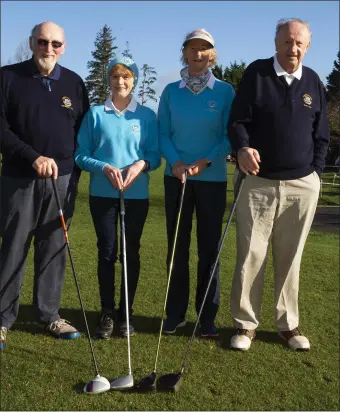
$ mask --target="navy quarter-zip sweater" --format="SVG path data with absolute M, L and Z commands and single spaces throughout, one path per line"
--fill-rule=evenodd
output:
M 0 138 L 2 158 L 2 175 L 14 177 L 36 177 L 36 172 L 31 165 L 40 155 L 52 158 L 56 161 L 60 175 L 70 174 L 75 168 L 74 155 L 76 144 L 77 133 L 84 115 L 89 107 L 88 96 L 82 79 L 75 73 L 63 67 L 58 65 L 59 78 L 50 80 L 50 87 L 45 85 L 37 75 L 39 73 L 33 58 L 24 62 L 2 67 L 0 71 Z
M 317 74 L 308 67 L 303 66 L 301 80 L 294 79 L 289 87 L 283 76 L 278 77 L 273 66 L 273 58 L 254 61 L 247 67 L 232 106 L 228 124 L 228 132 L 232 145 L 233 150 L 237 152 L 241 147 L 250 147 L 258 150 L 261 160 L 258 176 L 271 179 L 286 180 L 301 178 L 315 171 L 320 175 L 324 167 L 330 137 L 324 88 Z

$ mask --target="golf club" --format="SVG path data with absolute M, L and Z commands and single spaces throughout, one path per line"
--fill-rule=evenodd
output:
M 130 333 L 129 316 L 128 293 L 127 273 L 126 252 L 125 222 L 125 207 L 123 189 L 120 192 L 120 206 L 121 228 L 122 247 L 123 263 L 124 282 L 125 288 L 125 306 L 126 318 L 127 332 L 128 354 L 128 375 L 116 379 L 111 382 L 111 389 L 122 390 L 130 388 L 134 386 L 134 380 L 131 371 L 131 364 L 130 341 Z
M 158 341 L 154 366 L 153 372 L 149 375 L 140 380 L 136 385 L 136 389 L 139 391 L 156 391 L 156 371 L 157 365 L 163 326 L 166 307 L 171 277 L 174 259 L 178 232 L 181 215 L 182 208 L 184 197 L 186 185 L 187 175 L 187 171 L 185 171 L 185 179 L 182 187 L 179 207 L 178 212 L 177 220 L 174 237 L 171 257 L 169 267 L 168 279 L 165 296 L 164 304 L 161 319 Z
M 65 221 L 61 205 L 59 196 L 56 185 L 55 179 L 52 176 L 52 184 L 55 197 L 57 203 L 58 211 L 60 218 L 69 257 L 71 263 L 72 271 L 76 286 L 79 300 L 80 304 L 83 314 L 86 327 L 87 335 L 90 346 L 96 377 L 86 384 L 83 391 L 88 394 L 96 394 L 110 390 L 110 384 L 108 380 L 104 377 L 100 376 L 98 366 L 96 360 L 92 343 L 89 330 L 86 316 L 80 292 L 80 290 L 70 249 L 69 240 Z
M 180 371 L 179 373 L 174 373 L 163 375 L 159 378 L 156 384 L 157 388 L 157 391 L 163 391 L 178 392 L 182 382 L 182 376 L 185 370 L 187 364 L 189 352 L 192 343 L 195 336 L 196 331 L 207 296 L 219 259 L 222 248 L 230 225 L 232 217 L 234 213 L 236 206 L 244 181 L 245 175 L 240 170 L 239 181 L 235 186 L 234 197 L 234 201 L 232 205 L 228 220 L 222 237 L 219 243 L 218 248 L 217 255 L 214 263 L 212 267 L 209 281 L 197 318 L 193 332 L 186 347 L 184 356 Z

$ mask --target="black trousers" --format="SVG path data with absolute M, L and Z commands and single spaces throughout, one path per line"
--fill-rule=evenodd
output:
M 118 232 L 117 234 L 119 216 L 120 212 L 119 199 L 90 196 L 90 209 L 97 237 L 98 259 L 98 268 L 97 270 L 102 310 L 111 311 L 115 310 L 115 264 L 118 254 Z M 140 257 L 139 253 L 141 236 L 148 212 L 149 204 L 149 199 L 125 199 L 125 226 L 128 292 L 129 313 L 132 314 L 132 308 L 140 272 Z M 122 270 L 119 312 L 119 318 L 125 319 L 125 292 L 124 279 Z M 120 253 L 120 262 L 122 263 L 122 253 Z
M 199 312 L 210 276 L 210 270 L 217 254 L 218 244 L 221 236 L 223 219 L 226 206 L 226 182 L 216 182 L 196 181 L 187 179 L 187 181 L 179 229 L 166 311 L 168 317 L 180 321 L 185 319 L 189 298 L 189 252 L 192 226 L 193 212 L 196 211 L 197 229 L 198 262 L 196 296 L 196 311 Z M 164 179 L 165 191 L 165 204 L 168 247 L 167 265 L 169 267 L 179 206 L 180 197 L 182 185 L 179 179 L 165 175 Z M 201 324 L 213 322 L 216 316 L 219 305 L 219 266 L 217 266 L 201 316 Z

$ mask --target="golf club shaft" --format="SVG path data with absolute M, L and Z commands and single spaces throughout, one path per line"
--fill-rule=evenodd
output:
M 214 263 L 212 268 L 210 277 L 203 300 L 202 301 L 193 332 L 191 336 L 187 345 L 184 357 L 181 368 L 181 374 L 183 373 L 187 363 L 189 351 L 190 347 L 195 335 L 196 331 L 205 303 L 210 287 L 211 283 L 217 267 L 219 259 L 226 236 L 234 213 L 238 199 L 239 198 L 244 181 L 246 175 L 240 172 L 239 181 L 235 189 L 234 200 L 223 235 L 219 243 L 218 248 L 217 255 Z
M 125 304 L 126 318 L 127 332 L 128 354 L 128 374 L 131 375 L 131 365 L 130 342 L 130 333 L 129 316 L 128 293 L 127 271 L 126 250 L 125 224 L 125 207 L 123 189 L 120 192 L 120 206 L 121 228 L 122 247 L 123 265 L 124 280 L 125 290 Z
M 89 342 L 92 355 L 93 362 L 97 376 L 99 376 L 99 371 L 96 360 L 92 343 L 89 329 L 85 312 L 82 300 L 79 286 L 72 257 L 70 248 L 69 244 L 69 240 L 65 221 L 61 205 L 59 196 L 56 185 L 55 179 L 52 177 L 51 179 L 54 193 L 57 204 L 62 227 L 66 244 L 71 265 L 73 275 L 77 290 L 79 300 L 80 304 L 83 314 L 86 327 L 88 340 Z
M 164 316 L 166 308 L 167 300 L 171 277 L 173 266 L 174 259 L 176 246 L 179 226 L 185 191 L 187 179 L 187 169 L 185 172 L 185 179 L 183 184 L 182 182 L 182 187 L 177 219 L 175 231 L 171 256 L 169 267 L 168 279 L 167 284 L 164 303 L 161 320 L 158 342 L 155 361 L 154 368 L 154 372 L 156 372 L 157 365 L 159 353 L 162 331 L 164 320 Z

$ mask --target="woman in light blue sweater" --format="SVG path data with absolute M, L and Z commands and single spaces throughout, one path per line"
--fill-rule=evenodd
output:
M 163 333 L 175 333 L 178 326 L 184 326 L 189 297 L 189 252 L 193 214 L 196 209 L 197 227 L 198 261 L 196 299 L 196 311 L 199 312 L 210 276 L 210 269 L 215 259 L 222 228 L 222 221 L 226 205 L 226 158 L 230 151 L 230 144 L 226 130 L 229 113 L 234 95 L 234 90 L 230 84 L 217 80 L 209 70 L 216 62 L 215 42 L 211 34 L 203 29 L 197 29 L 186 36 L 182 49 L 182 61 L 185 66 L 181 71 L 182 80 L 166 86 L 161 96 L 158 113 L 160 133 L 160 149 L 167 162 L 164 176 L 166 217 L 168 241 L 168 264 L 171 253 L 180 193 L 186 170 L 188 175 L 173 267 L 166 311 L 167 317 L 163 329 Z M 200 321 L 201 336 L 214 337 L 218 334 L 214 323 L 219 304 L 219 270 L 215 271 Z
M 120 190 L 124 191 L 126 212 L 125 217 L 127 256 L 128 293 L 129 313 L 131 314 L 140 271 L 140 242 L 149 207 L 148 193 L 149 177 L 148 172 L 160 167 L 160 155 L 158 145 L 158 130 L 156 116 L 152 110 L 137 103 L 132 94 L 138 80 L 138 68 L 132 59 L 124 56 L 119 56 L 109 63 L 107 70 L 107 79 L 112 95 L 108 97 L 105 103 L 92 106 L 84 118 L 78 136 L 78 145 L 75 155 L 75 161 L 80 168 L 90 172 L 90 209 L 97 237 L 98 257 L 98 277 L 101 302 L 101 313 L 96 332 L 98 338 L 109 339 L 113 331 L 115 319 L 115 263 L 117 259 L 118 241 L 117 230 Z M 117 325 L 122 336 L 127 336 L 124 283 L 122 279 L 121 293 L 117 321 Z M 134 328 L 130 322 L 130 334 L 134 334 Z

